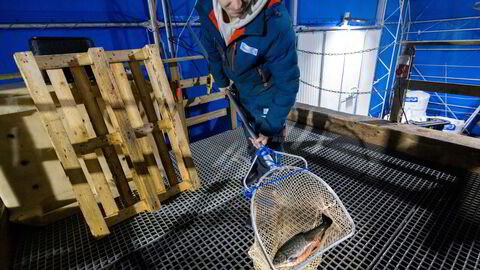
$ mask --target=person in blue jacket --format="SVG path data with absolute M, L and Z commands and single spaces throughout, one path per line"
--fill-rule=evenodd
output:
M 211 72 L 215 80 L 216 85 L 223 91 L 234 88 L 241 105 L 247 113 L 246 117 L 258 136 L 258 140 L 249 140 L 248 154 L 253 158 L 258 147 L 264 145 L 278 151 L 283 151 L 283 144 L 286 134 L 285 124 L 287 116 L 295 102 L 299 86 L 299 70 L 297 62 L 296 43 L 296 37 L 289 14 L 281 0 L 198 0 L 196 8 L 203 29 L 202 42 L 208 55 Z M 268 166 L 261 162 L 256 164 L 248 178 L 250 183 L 268 171 Z

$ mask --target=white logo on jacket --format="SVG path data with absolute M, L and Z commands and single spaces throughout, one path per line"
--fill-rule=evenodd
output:
M 258 52 L 258 49 L 253 47 L 248 46 L 246 43 L 242 42 L 240 46 L 240 49 L 244 52 L 248 54 L 253 54 L 251 55 L 257 56 Z

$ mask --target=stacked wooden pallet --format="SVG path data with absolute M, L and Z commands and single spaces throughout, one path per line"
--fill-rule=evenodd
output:
M 70 181 L 79 206 L 92 233 L 96 238 L 108 235 L 110 226 L 143 211 L 152 211 L 159 208 L 161 201 L 181 191 L 199 189 L 200 183 L 188 143 L 187 134 L 168 81 L 157 46 L 148 45 L 141 49 L 116 51 L 105 51 L 100 48 L 92 48 L 86 53 L 39 56 L 33 56 L 31 52 L 16 53 L 14 57 L 64 170 Z M 169 138 L 181 178 L 178 183 L 164 138 L 165 134 Z M 54 90 L 54 94 L 49 91 L 41 70 L 45 70 Z M 72 72 L 74 83 L 69 85 L 64 72 L 67 67 Z M 115 191 L 108 185 L 106 177 L 111 174 L 115 182 Z M 151 83 L 146 83 L 141 66 L 142 62 L 145 66 Z M 125 67 L 127 63 L 133 77 L 134 83 L 129 82 Z M 95 77 L 91 80 L 88 76 L 85 67 L 90 66 Z M 102 166 L 98 157 L 104 157 L 108 166 Z M 133 197 L 133 186 L 138 193 L 139 201 Z M 118 192 L 121 203 L 115 201 L 114 191 Z M 122 155 L 129 165 L 126 169 L 121 161 Z M 99 202 L 98 204 L 92 191 L 96 191 Z M 160 163 L 155 157 L 154 152 L 158 153 Z M 129 184 L 129 177 L 133 180 L 134 186 Z M 168 180 L 168 189 L 164 183 L 164 179 Z

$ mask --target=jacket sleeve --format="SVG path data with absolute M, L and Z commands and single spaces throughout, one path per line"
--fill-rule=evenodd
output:
M 202 43 L 205 49 L 208 54 L 209 62 L 210 67 L 211 65 L 211 72 L 214 78 L 215 82 L 218 87 L 227 87 L 230 83 L 230 81 L 226 75 L 223 69 L 222 64 L 222 60 L 221 56 L 216 47 L 215 41 L 212 34 L 208 28 L 207 24 L 211 22 L 205 20 L 201 20 L 203 34 L 201 40 Z
M 267 136 L 272 136 L 279 133 L 283 128 L 288 114 L 295 102 L 299 87 L 299 79 L 300 73 L 298 63 L 296 48 L 296 37 L 291 25 L 283 20 L 280 27 L 278 27 L 278 33 L 276 37 L 273 41 L 266 54 L 266 60 L 272 75 L 271 79 L 273 84 L 275 95 L 265 119 L 261 124 L 259 129 L 261 133 Z

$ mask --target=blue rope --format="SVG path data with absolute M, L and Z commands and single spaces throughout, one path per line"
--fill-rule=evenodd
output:
M 261 148 L 256 151 L 256 155 L 259 157 L 263 157 L 262 158 L 268 155 L 272 156 L 276 154 L 275 153 L 273 150 L 266 146 L 262 146 Z
M 308 169 L 303 168 L 299 168 L 299 169 L 292 172 L 282 177 L 277 178 L 258 185 L 254 185 L 250 187 L 246 188 L 246 189 L 244 192 L 244 196 L 245 198 L 250 200 L 252 198 L 255 191 L 260 188 L 269 185 L 274 184 L 289 177 L 303 172 L 308 171 Z

